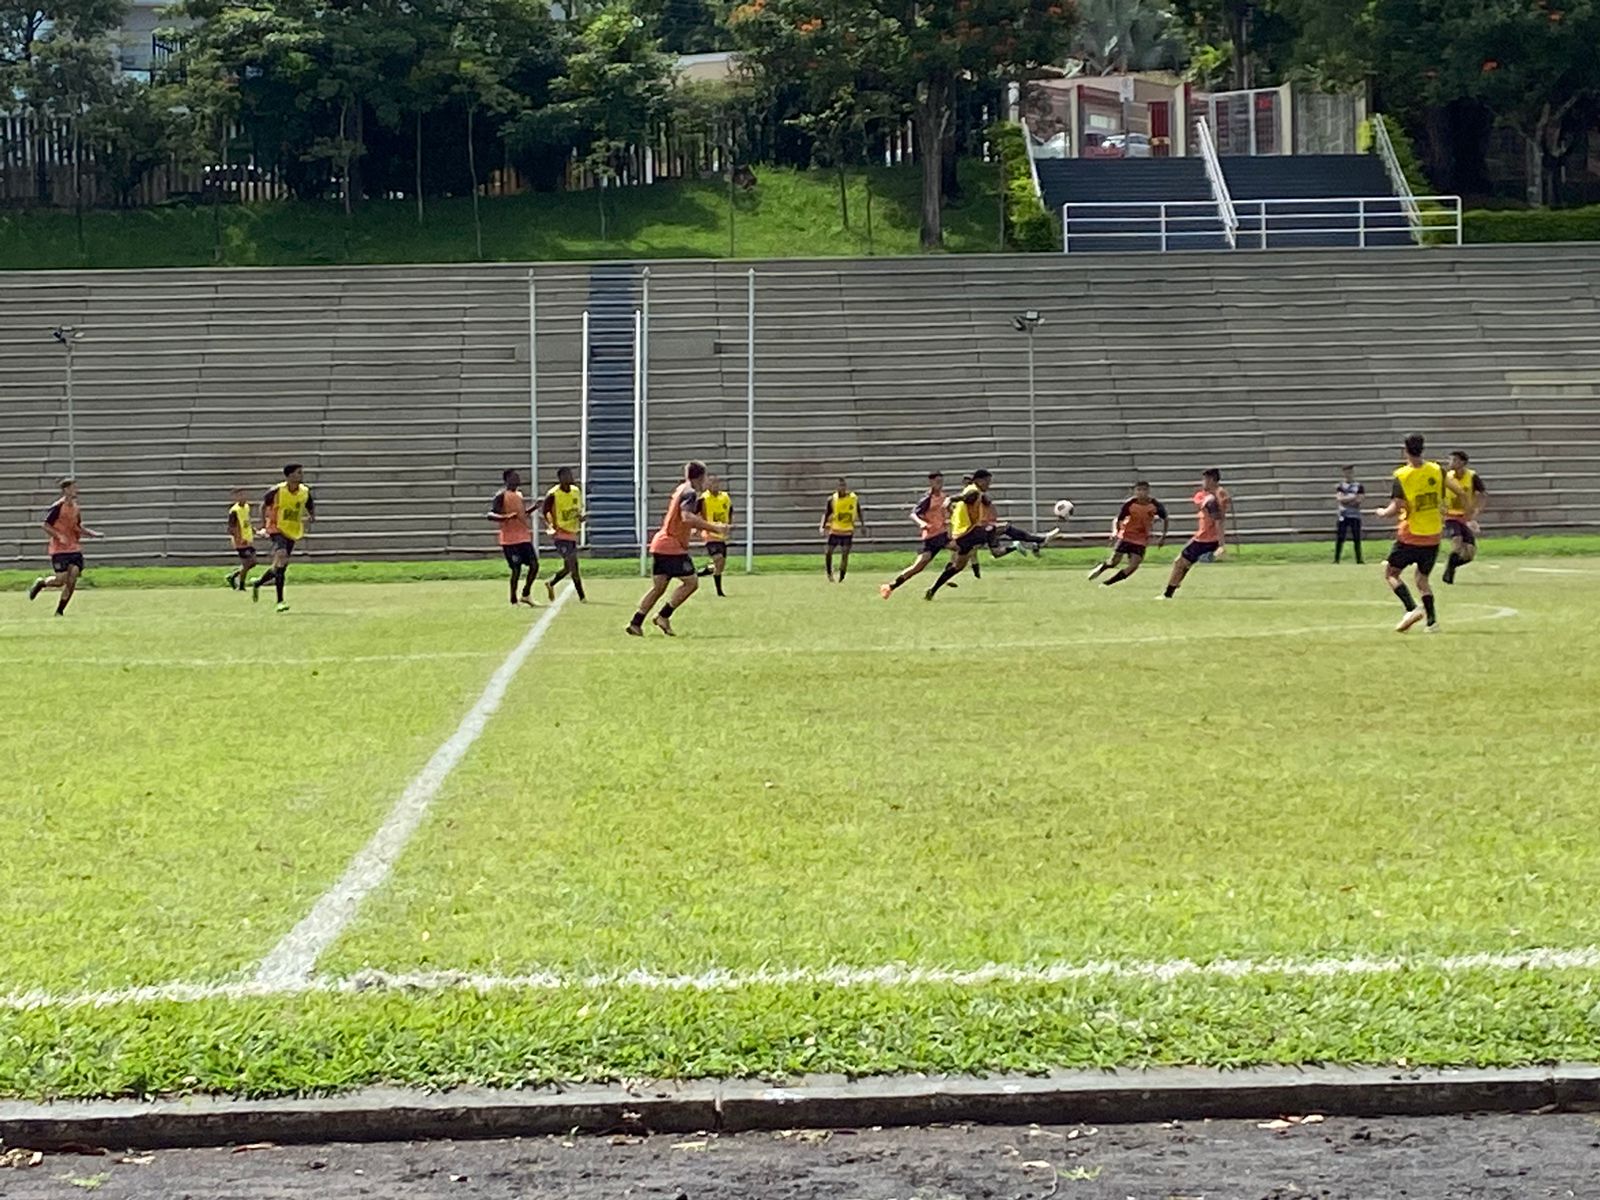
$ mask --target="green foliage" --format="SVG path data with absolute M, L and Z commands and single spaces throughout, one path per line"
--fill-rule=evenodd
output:
M 1026 145 L 1027 133 L 1020 124 L 1000 123 L 990 129 L 990 140 L 1001 160 L 1005 191 L 1006 240 L 1009 246 L 1017 250 L 1043 252 L 1059 250 L 1061 242 L 1060 230 L 1054 218 L 1045 208 L 1035 188 Z
M 1552 242 L 1600 241 L 1600 205 L 1582 208 L 1514 210 L 1473 210 L 1463 215 L 1464 240 L 1471 243 Z
M 884 98 L 883 109 L 910 113 L 914 120 L 923 174 L 922 243 L 927 250 L 942 247 L 943 153 L 953 125 L 956 99 L 963 88 L 1027 76 L 1044 64 L 1057 62 L 1069 51 L 1073 13 L 1061 0 L 966 0 L 953 4 L 908 4 L 903 0 L 753 0 L 733 8 L 729 24 L 755 68 L 773 91 L 786 82 L 805 79 L 805 72 L 832 71 L 801 110 L 814 115 L 833 109 L 842 114 L 827 125 L 849 124 L 850 104 L 839 104 L 851 92 L 870 92 Z
M 475 261 L 477 255 L 469 197 L 432 200 L 421 225 L 408 205 L 370 204 L 346 219 L 340 207 L 324 202 L 162 208 L 90 213 L 85 218 L 86 251 L 80 258 L 71 214 L 51 211 L 0 211 L 0 266 L 9 269 L 69 268 L 84 265 L 106 268 L 221 265 L 246 266 Z M 600 238 L 593 192 L 534 194 L 482 200 L 483 259 L 494 261 L 584 260 L 624 255 L 635 258 L 728 258 L 727 189 L 723 182 L 694 180 L 609 190 L 609 241 Z M 919 181 L 915 167 L 871 168 L 875 235 L 870 247 L 860 223 L 844 231 L 839 221 L 836 174 L 761 167 L 758 186 L 739 197 L 738 255 L 768 258 L 917 253 Z M 947 209 L 948 247 L 955 252 L 993 250 L 998 199 L 993 168 L 983 163 L 963 162 L 964 199 Z M 857 168 L 848 177 L 851 210 L 865 209 L 867 173 Z
M 1412 139 L 1405 129 L 1395 120 L 1379 115 L 1375 115 L 1362 122 L 1357 134 L 1357 152 L 1366 153 L 1371 151 L 1375 140 L 1373 128 L 1374 122 L 1383 120 L 1403 176 L 1415 195 L 1436 195 L 1438 191 L 1427 176 L 1418 156 Z

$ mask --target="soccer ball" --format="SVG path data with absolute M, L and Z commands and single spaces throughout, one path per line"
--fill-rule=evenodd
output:
M 1067 520 L 1073 515 L 1074 509 L 1074 504 L 1069 500 L 1062 499 L 1055 502 L 1053 507 L 1053 511 L 1056 517 L 1062 520 Z

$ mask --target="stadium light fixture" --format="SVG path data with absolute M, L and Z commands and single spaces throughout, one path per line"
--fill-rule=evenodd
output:
M 1040 525 L 1038 489 L 1036 409 L 1035 333 L 1044 320 L 1043 314 L 1037 310 L 1030 309 L 1014 317 L 1011 324 L 1015 330 L 1026 335 L 1027 343 L 1028 421 L 1029 470 L 1030 488 L 1030 528 L 1035 529 Z
M 76 454 L 74 388 L 74 346 L 81 333 L 74 326 L 56 326 L 51 332 L 53 340 L 64 348 L 65 356 L 64 384 L 68 449 L 68 475 L 73 478 L 77 476 Z

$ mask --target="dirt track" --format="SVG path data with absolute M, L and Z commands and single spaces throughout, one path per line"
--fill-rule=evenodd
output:
M 1336 1119 L 1273 1130 L 1248 1121 L 1112 1127 L 999 1128 L 977 1127 L 697 1137 L 538 1139 L 486 1142 L 355 1145 L 157 1152 L 152 1155 L 49 1155 L 37 1166 L 0 1169 L 0 1195 L 9 1200 L 136 1197 L 166 1200 L 394 1197 L 544 1197 L 661 1200 L 797 1200 L 814 1197 L 842 1200 L 1045 1200 L 1253 1200 L 1316 1197 L 1331 1200 L 1527 1200 L 1538 1197 L 1600 1198 L 1600 1118 L 1583 1114 L 1376 1120 Z

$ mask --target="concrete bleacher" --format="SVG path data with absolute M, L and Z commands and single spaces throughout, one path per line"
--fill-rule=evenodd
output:
M 906 512 L 930 466 L 954 478 L 980 464 L 994 471 L 1002 512 L 1027 523 L 1026 350 L 1009 319 L 1027 307 L 1046 313 L 1037 344 L 1040 505 L 1065 496 L 1080 506 L 1074 531 L 1098 539 L 1133 478 L 1149 477 L 1186 530 L 1186 498 L 1203 466 L 1221 466 L 1248 538 L 1328 537 L 1338 464 L 1350 460 L 1378 493 L 1404 433 L 1419 428 L 1440 454 L 1466 447 L 1493 489 L 1490 532 L 1600 529 L 1600 245 L 1121 256 L 996 256 L 757 264 L 755 513 L 760 551 L 813 546 L 824 495 L 842 472 L 864 496 L 873 544 L 908 544 Z M 91 549 L 96 562 L 227 561 L 223 515 L 235 481 L 259 496 L 288 458 L 304 460 L 323 514 L 308 550 L 331 557 L 457 557 L 493 553 L 485 506 L 503 467 L 529 463 L 528 267 L 0 274 L 0 564 L 42 559 L 38 520 L 66 463 L 61 350 L 48 339 L 52 324 L 77 325 L 78 468 L 88 520 L 112 536 Z M 650 266 L 649 483 L 653 519 L 685 457 L 704 457 L 723 472 L 745 513 L 747 263 L 657 263 Z M 541 478 L 578 456 L 579 317 L 591 293 L 588 269 L 538 268 L 539 457 Z

